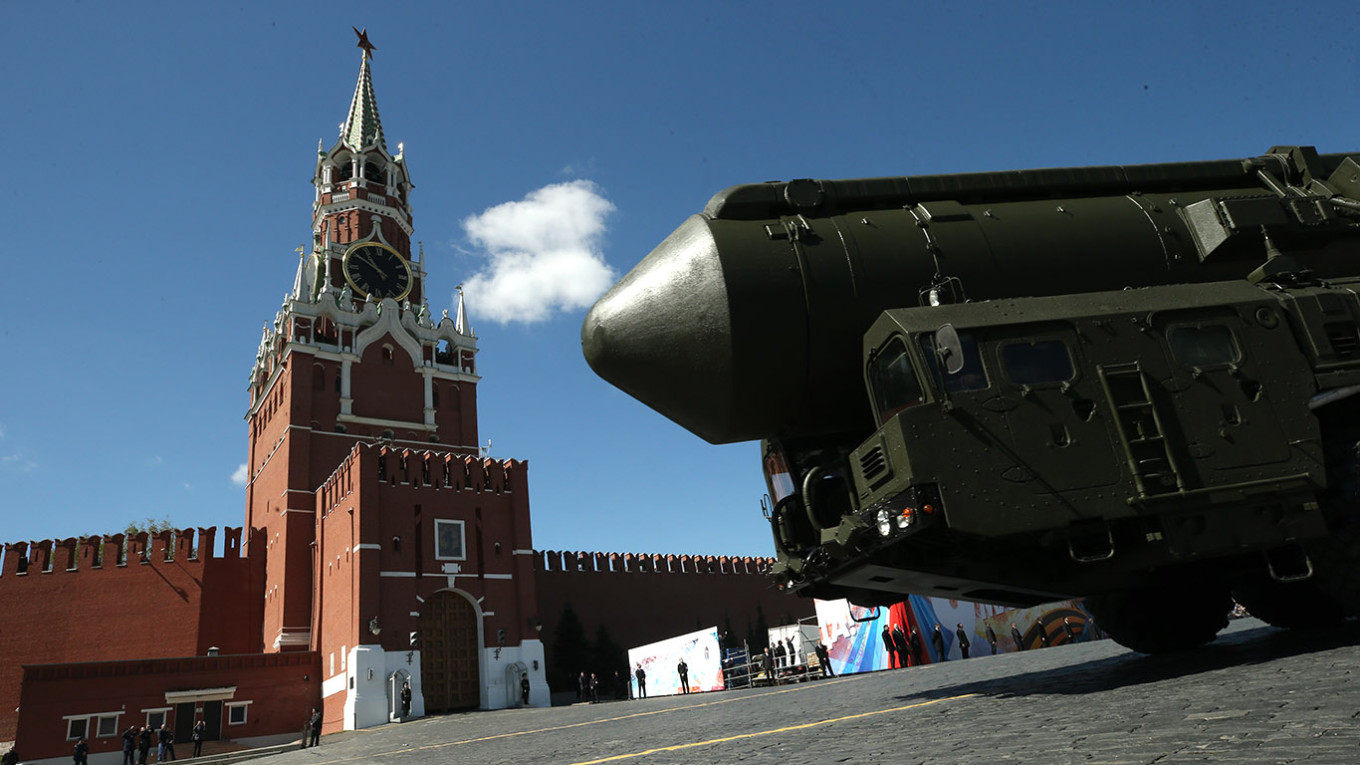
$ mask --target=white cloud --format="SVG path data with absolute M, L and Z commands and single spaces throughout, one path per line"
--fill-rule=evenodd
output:
M 231 482 L 239 486 L 245 486 L 248 479 L 248 472 L 247 465 L 242 462 L 233 473 L 231 477 Z
M 503 203 L 461 222 L 471 242 L 486 253 L 489 263 L 463 283 L 471 320 L 488 319 L 502 324 L 516 321 L 531 323 L 547 320 L 556 312 L 588 307 L 613 283 L 615 275 L 600 253 L 600 241 L 606 229 L 605 218 L 616 208 L 591 182 L 582 180 L 546 186 L 527 195 L 523 200 Z
M 19 472 L 26 473 L 31 472 L 37 468 L 37 463 L 26 457 L 21 453 L 15 453 L 10 455 L 0 456 L 0 465 L 9 470 Z

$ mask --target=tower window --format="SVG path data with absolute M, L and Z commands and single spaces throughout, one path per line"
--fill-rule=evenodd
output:
M 385 175 L 378 165 L 368 161 L 364 166 L 364 176 L 366 180 L 372 181 L 378 183 L 385 183 Z
M 393 364 L 393 348 L 389 345 L 384 345 L 382 348 L 382 361 L 387 364 Z

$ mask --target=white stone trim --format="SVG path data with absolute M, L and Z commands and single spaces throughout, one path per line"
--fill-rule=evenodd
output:
M 166 704 L 176 705 L 181 703 L 211 701 L 225 701 L 233 698 L 238 686 L 223 687 L 178 691 L 166 691 L 165 696 Z M 142 710 L 145 712 L 154 710 Z M 167 707 L 166 712 L 171 708 Z

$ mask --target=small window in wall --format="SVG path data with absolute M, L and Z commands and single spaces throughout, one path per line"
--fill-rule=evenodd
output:
M 89 725 L 89 717 L 79 717 L 77 718 L 68 718 L 68 725 L 67 740 L 75 740 L 87 737 Z
M 149 709 L 144 711 L 147 713 L 147 726 L 153 730 L 159 729 L 166 721 L 166 717 L 169 709 Z
M 1182 326 L 1172 327 L 1167 334 L 1172 354 L 1177 361 L 1187 366 L 1202 368 L 1237 363 L 1241 358 L 1239 348 L 1229 327 L 1219 324 L 1201 326 Z
M 226 703 L 228 725 L 244 725 L 247 721 L 247 712 L 250 702 L 241 702 L 237 703 Z
M 117 723 L 118 719 L 118 714 L 106 714 L 98 716 L 97 725 L 97 736 L 101 738 L 113 737 L 119 734 Z
M 1065 344 L 1057 339 L 1024 343 L 1014 343 L 1001 348 L 1002 363 L 1011 382 L 1017 385 L 1035 385 L 1064 382 L 1073 379 L 1074 369 L 1071 356 Z
M 465 560 L 465 545 L 464 522 L 453 520 L 434 519 L 436 545 L 435 556 L 437 560 Z

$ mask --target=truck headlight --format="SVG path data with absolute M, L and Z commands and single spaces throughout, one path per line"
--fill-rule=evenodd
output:
M 887 508 L 883 508 L 878 511 L 876 518 L 876 526 L 881 537 L 888 537 L 892 532 L 894 523 L 893 518 L 894 514 Z

